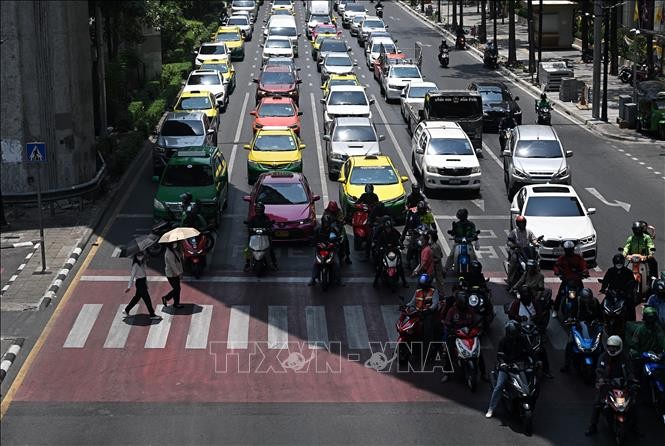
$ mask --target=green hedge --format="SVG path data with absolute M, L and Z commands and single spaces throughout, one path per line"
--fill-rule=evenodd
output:
M 98 140 L 96 148 L 102 155 L 106 163 L 108 173 L 113 177 L 118 177 L 122 175 L 142 148 L 145 142 L 145 138 L 142 132 L 135 131 L 126 133 L 114 135 L 104 138 Z

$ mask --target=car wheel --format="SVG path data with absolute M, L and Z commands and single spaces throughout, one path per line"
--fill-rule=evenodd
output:
M 418 176 L 417 168 L 415 159 L 415 155 L 412 155 L 412 170 L 415 176 Z
M 384 94 L 385 92 L 385 90 L 382 83 L 380 85 L 380 90 L 381 94 Z
M 400 112 L 402 117 L 405 122 L 406 120 L 406 116 L 404 112 L 404 109 L 401 105 L 400 108 Z

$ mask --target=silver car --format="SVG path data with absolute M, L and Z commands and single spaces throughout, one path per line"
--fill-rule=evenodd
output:
M 329 178 L 333 181 L 337 181 L 341 167 L 349 156 L 360 155 L 376 155 L 380 154 L 379 142 L 385 139 L 385 135 L 378 135 L 375 127 L 371 119 L 366 117 L 340 117 L 333 120 L 330 129 L 330 134 L 322 136 L 326 143 L 325 147 L 329 174 Z
M 504 169 L 504 182 L 510 198 L 523 186 L 532 184 L 547 183 L 571 184 L 571 175 L 570 168 L 567 163 L 567 158 L 573 155 L 573 151 L 565 151 L 555 130 L 551 126 L 541 125 L 519 125 L 510 132 L 506 144 L 506 148 L 502 153 Z

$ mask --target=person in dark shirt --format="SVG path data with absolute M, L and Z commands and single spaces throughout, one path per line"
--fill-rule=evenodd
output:
M 245 223 L 249 229 L 256 228 L 260 228 L 265 229 L 270 232 L 273 226 L 273 222 L 265 213 L 265 205 L 261 202 L 257 202 L 255 205 L 255 210 L 254 215 Z M 271 242 L 269 251 L 270 255 L 271 265 L 274 269 L 277 269 L 277 263 L 273 247 Z M 246 262 L 244 268 L 246 272 L 250 267 L 249 248 L 247 246 L 246 251 Z

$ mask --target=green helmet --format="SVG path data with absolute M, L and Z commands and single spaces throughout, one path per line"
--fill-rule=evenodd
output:
M 651 324 L 655 323 L 658 319 L 658 314 L 657 310 L 653 307 L 649 307 L 644 308 L 643 315 L 643 321 L 647 324 Z

